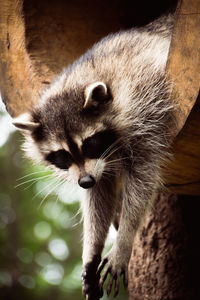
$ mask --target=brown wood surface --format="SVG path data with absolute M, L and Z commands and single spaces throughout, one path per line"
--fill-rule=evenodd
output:
M 0 87 L 2 98 L 6 105 L 8 112 L 13 116 L 15 116 L 26 111 L 35 100 L 37 96 L 40 86 L 29 56 L 26 50 L 25 43 L 25 32 L 24 21 L 22 15 L 22 1 L 10 0 L 0 0 Z
M 182 194 L 196 195 L 200 195 L 200 98 L 199 96 L 183 128 L 180 132 L 172 146 L 171 152 L 173 154 L 171 162 L 169 162 L 165 169 L 165 179 L 166 185 L 171 192 Z
M 166 166 L 165 173 L 165 182 L 171 191 L 177 193 L 196 194 L 200 194 L 200 98 L 198 97 L 200 84 L 200 0 L 180 0 L 176 11 L 177 17 L 175 25 L 168 59 L 167 70 L 169 80 L 173 83 L 172 100 L 176 98 L 176 109 L 175 113 L 176 121 L 176 127 L 173 128 L 172 136 L 176 136 L 179 133 L 175 140 L 171 151 L 173 155 L 172 161 Z M 195 107 L 193 107 L 196 101 Z
M 176 13 L 177 17 L 173 32 L 167 66 L 167 72 L 170 80 L 174 86 L 173 89 L 171 98 L 176 100 L 177 107 L 176 114 L 177 125 L 175 135 L 181 130 L 198 96 L 200 84 L 200 40 L 200 0 L 180 0 L 177 7 Z

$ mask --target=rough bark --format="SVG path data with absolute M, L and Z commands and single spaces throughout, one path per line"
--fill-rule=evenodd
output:
M 143 299 L 148 300 L 185 299 L 189 299 L 188 296 L 184 298 L 183 297 L 187 292 L 184 287 L 185 265 L 184 261 L 185 251 L 186 237 L 184 234 L 184 226 L 180 214 L 180 209 L 177 204 L 177 196 L 174 195 L 160 194 L 157 200 L 153 211 L 147 216 L 140 234 L 138 234 L 133 245 L 133 253 L 129 270 L 129 283 L 130 299 L 139 300 Z
M 199 253 L 200 247 L 200 240 L 198 230 L 200 223 L 199 219 L 197 215 L 200 207 L 200 198 L 189 196 L 178 196 L 166 193 L 158 196 L 153 209 L 147 216 L 141 230 L 137 235 L 133 245 L 133 251 L 131 261 L 129 267 L 129 286 L 130 300 L 196 300 L 200 298 L 200 290 L 197 278 L 200 264 L 197 253 Z

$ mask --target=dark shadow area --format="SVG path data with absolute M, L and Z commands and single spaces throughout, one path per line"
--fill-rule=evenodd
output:
M 24 0 L 24 13 L 26 36 L 26 47 L 31 57 L 38 74 L 45 77 L 48 84 L 48 77 L 52 78 L 54 74 L 61 71 L 63 67 L 74 61 L 96 42 L 106 35 L 135 26 L 140 26 L 146 24 L 163 14 L 175 11 L 177 0 L 154 1 L 135 1 L 127 0 L 123 1 L 117 0 L 93 0 L 70 0 L 66 1 L 60 0 L 43 1 L 35 0 Z
M 200 236 L 199 232 L 200 228 L 200 219 L 199 215 L 200 207 L 200 196 L 196 196 L 180 195 L 178 198 L 179 202 L 182 212 L 183 222 L 185 226 L 185 232 L 188 236 L 186 237 L 188 238 L 186 250 L 186 259 L 187 271 L 185 283 L 192 292 L 191 300 L 196 300 L 200 298 L 199 272 L 200 266 L 200 260 L 199 256 L 200 250 Z

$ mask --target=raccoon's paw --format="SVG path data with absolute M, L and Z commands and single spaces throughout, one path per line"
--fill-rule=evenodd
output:
M 123 276 L 123 282 L 125 287 L 129 286 L 128 285 L 128 261 L 125 259 L 115 254 L 115 251 L 112 251 L 112 248 L 111 250 L 104 258 L 100 264 L 98 268 L 98 273 L 99 275 L 104 268 L 103 274 L 101 276 L 100 283 L 100 287 L 103 287 L 103 285 L 109 273 L 110 277 L 106 288 L 107 295 L 109 296 L 111 292 L 114 281 L 115 281 L 114 293 L 114 297 L 118 296 L 120 284 L 120 277 Z
M 103 290 L 101 286 L 100 288 L 99 282 L 100 276 L 101 275 L 97 274 L 97 268 L 101 260 L 101 259 L 100 255 L 95 255 L 92 261 L 88 263 L 83 267 L 82 278 L 82 288 L 83 294 L 86 298 L 88 300 L 99 300 L 103 295 Z

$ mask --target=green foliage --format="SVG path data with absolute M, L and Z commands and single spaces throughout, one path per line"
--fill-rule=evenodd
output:
M 0 189 L 0 272 L 0 291 L 1 299 L 55 299 L 55 295 L 57 300 L 68 299 L 82 299 L 81 294 L 81 282 L 80 278 L 81 270 L 81 232 L 80 215 L 76 215 L 79 208 L 77 201 L 65 203 L 59 200 L 55 194 L 50 194 L 46 197 L 47 193 L 49 192 L 48 185 L 56 186 L 56 179 L 51 177 L 51 172 L 41 167 L 32 166 L 27 160 L 23 159 L 19 144 L 20 134 L 15 132 L 9 139 L 4 146 L 0 148 L 0 180 L 1 184 Z M 24 177 L 20 181 L 19 177 Z

